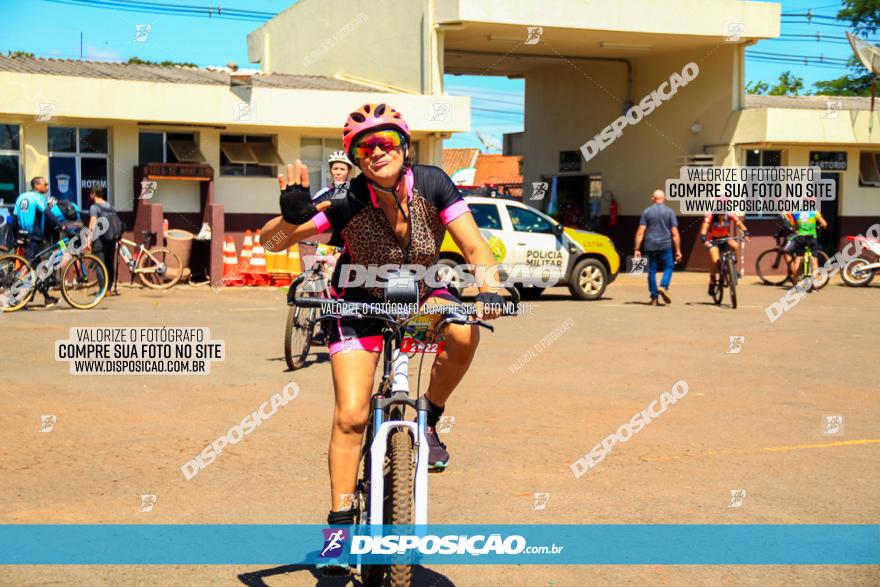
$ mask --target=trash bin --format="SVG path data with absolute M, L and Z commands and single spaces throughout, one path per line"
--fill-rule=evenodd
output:
M 190 273 L 189 265 L 192 247 L 194 237 L 193 233 L 179 229 L 172 229 L 165 232 L 166 245 L 169 249 L 177 254 L 181 261 L 181 265 L 183 273 L 181 280 L 186 281 Z

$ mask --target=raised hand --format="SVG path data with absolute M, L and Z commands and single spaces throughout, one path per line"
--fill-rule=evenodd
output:
M 298 225 L 306 222 L 314 215 L 330 206 L 330 202 L 323 202 L 316 207 L 312 202 L 309 187 L 309 181 L 308 168 L 300 160 L 296 160 L 295 165 L 287 164 L 287 177 L 280 173 L 278 177 L 280 189 L 280 208 L 284 219 L 287 223 Z

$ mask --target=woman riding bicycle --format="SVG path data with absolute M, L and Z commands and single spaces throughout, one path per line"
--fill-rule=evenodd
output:
M 354 264 L 369 266 L 415 264 L 430 268 L 437 263 L 441 243 L 447 229 L 470 265 L 491 268 L 497 263 L 453 181 L 438 167 L 413 164 L 410 159 L 410 129 L 399 112 L 387 104 L 366 104 L 350 114 L 342 130 L 345 154 L 363 172 L 351 182 L 346 194 L 315 205 L 308 194 L 308 170 L 297 160 L 295 167 L 288 165 L 288 177 L 279 176 L 282 215 L 263 226 L 263 242 L 279 242 L 272 249 L 283 250 L 292 244 L 332 228 L 342 239 L 345 246 L 331 281 L 331 296 L 351 301 L 380 302 L 384 292 L 379 288 L 341 286 L 342 268 Z M 369 401 L 382 345 L 382 322 L 373 318 L 345 318 L 328 321 L 330 357 L 336 404 L 328 454 L 331 490 L 330 524 L 353 524 L 355 512 L 344 506 L 344 496 L 354 494 L 363 434 L 368 421 Z M 445 349 L 436 355 L 426 396 L 429 401 L 428 424 L 429 465 L 443 469 L 450 458 L 435 429 L 449 397 L 471 364 L 480 337 L 476 325 L 450 325 L 446 333 Z M 476 297 L 478 317 L 495 319 L 502 299 L 490 284 L 496 276 L 491 275 L 479 285 L 480 292 Z M 447 289 L 429 287 L 423 280 L 418 283 L 420 300 L 438 304 L 459 303 Z
M 738 241 L 733 240 L 717 242 L 714 240 L 730 237 L 730 226 L 733 222 L 744 234 L 746 240 L 750 240 L 750 234 L 741 218 L 733 214 L 720 214 L 710 213 L 705 216 L 700 230 L 701 240 L 709 250 L 711 263 L 710 268 L 710 282 L 708 290 L 708 296 L 714 296 L 717 285 L 717 276 L 720 266 L 720 257 L 722 250 L 732 249 L 735 255 L 739 249 Z

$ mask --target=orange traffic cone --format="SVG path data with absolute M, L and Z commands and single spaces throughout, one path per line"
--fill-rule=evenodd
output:
M 285 287 L 290 285 L 291 279 L 288 264 L 288 254 L 286 250 L 278 252 L 267 252 L 267 268 L 272 278 L 272 286 Z
M 271 280 L 266 268 L 266 263 L 265 252 L 259 240 L 261 231 L 257 230 L 254 240 L 252 255 L 246 270 L 246 280 L 249 286 L 259 286 L 270 285 Z
M 242 276 L 241 269 L 238 264 L 233 236 L 226 236 L 224 246 L 223 269 L 223 275 L 222 284 L 226 286 L 240 286 L 244 285 L 244 280 Z
M 241 256 L 241 261 L 242 273 L 246 272 L 252 255 L 254 243 L 252 234 L 250 230 L 246 230 L 244 237 Z

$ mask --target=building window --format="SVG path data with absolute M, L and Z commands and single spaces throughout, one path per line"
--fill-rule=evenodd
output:
M 109 134 L 107 129 L 93 128 L 49 127 L 48 132 L 50 194 L 57 198 L 66 199 L 74 202 L 82 208 L 88 208 L 92 202 L 90 194 L 92 188 L 99 187 L 104 189 L 108 200 L 112 202 L 108 179 Z
M 880 187 L 880 152 L 870 152 L 862 151 L 859 157 L 859 185 L 865 187 Z
M 12 206 L 21 191 L 20 142 L 19 125 L 8 125 L 0 124 L 0 207 Z
M 205 163 L 206 159 L 200 151 L 195 133 L 178 133 L 162 131 L 158 132 L 139 132 L 139 167 L 151 163 Z
M 782 150 L 770 150 L 748 149 L 746 152 L 746 166 L 751 167 L 759 166 L 768 167 L 782 166 Z
M 274 177 L 276 173 L 276 166 L 284 164 L 276 152 L 272 136 L 222 135 L 220 139 L 220 176 Z

